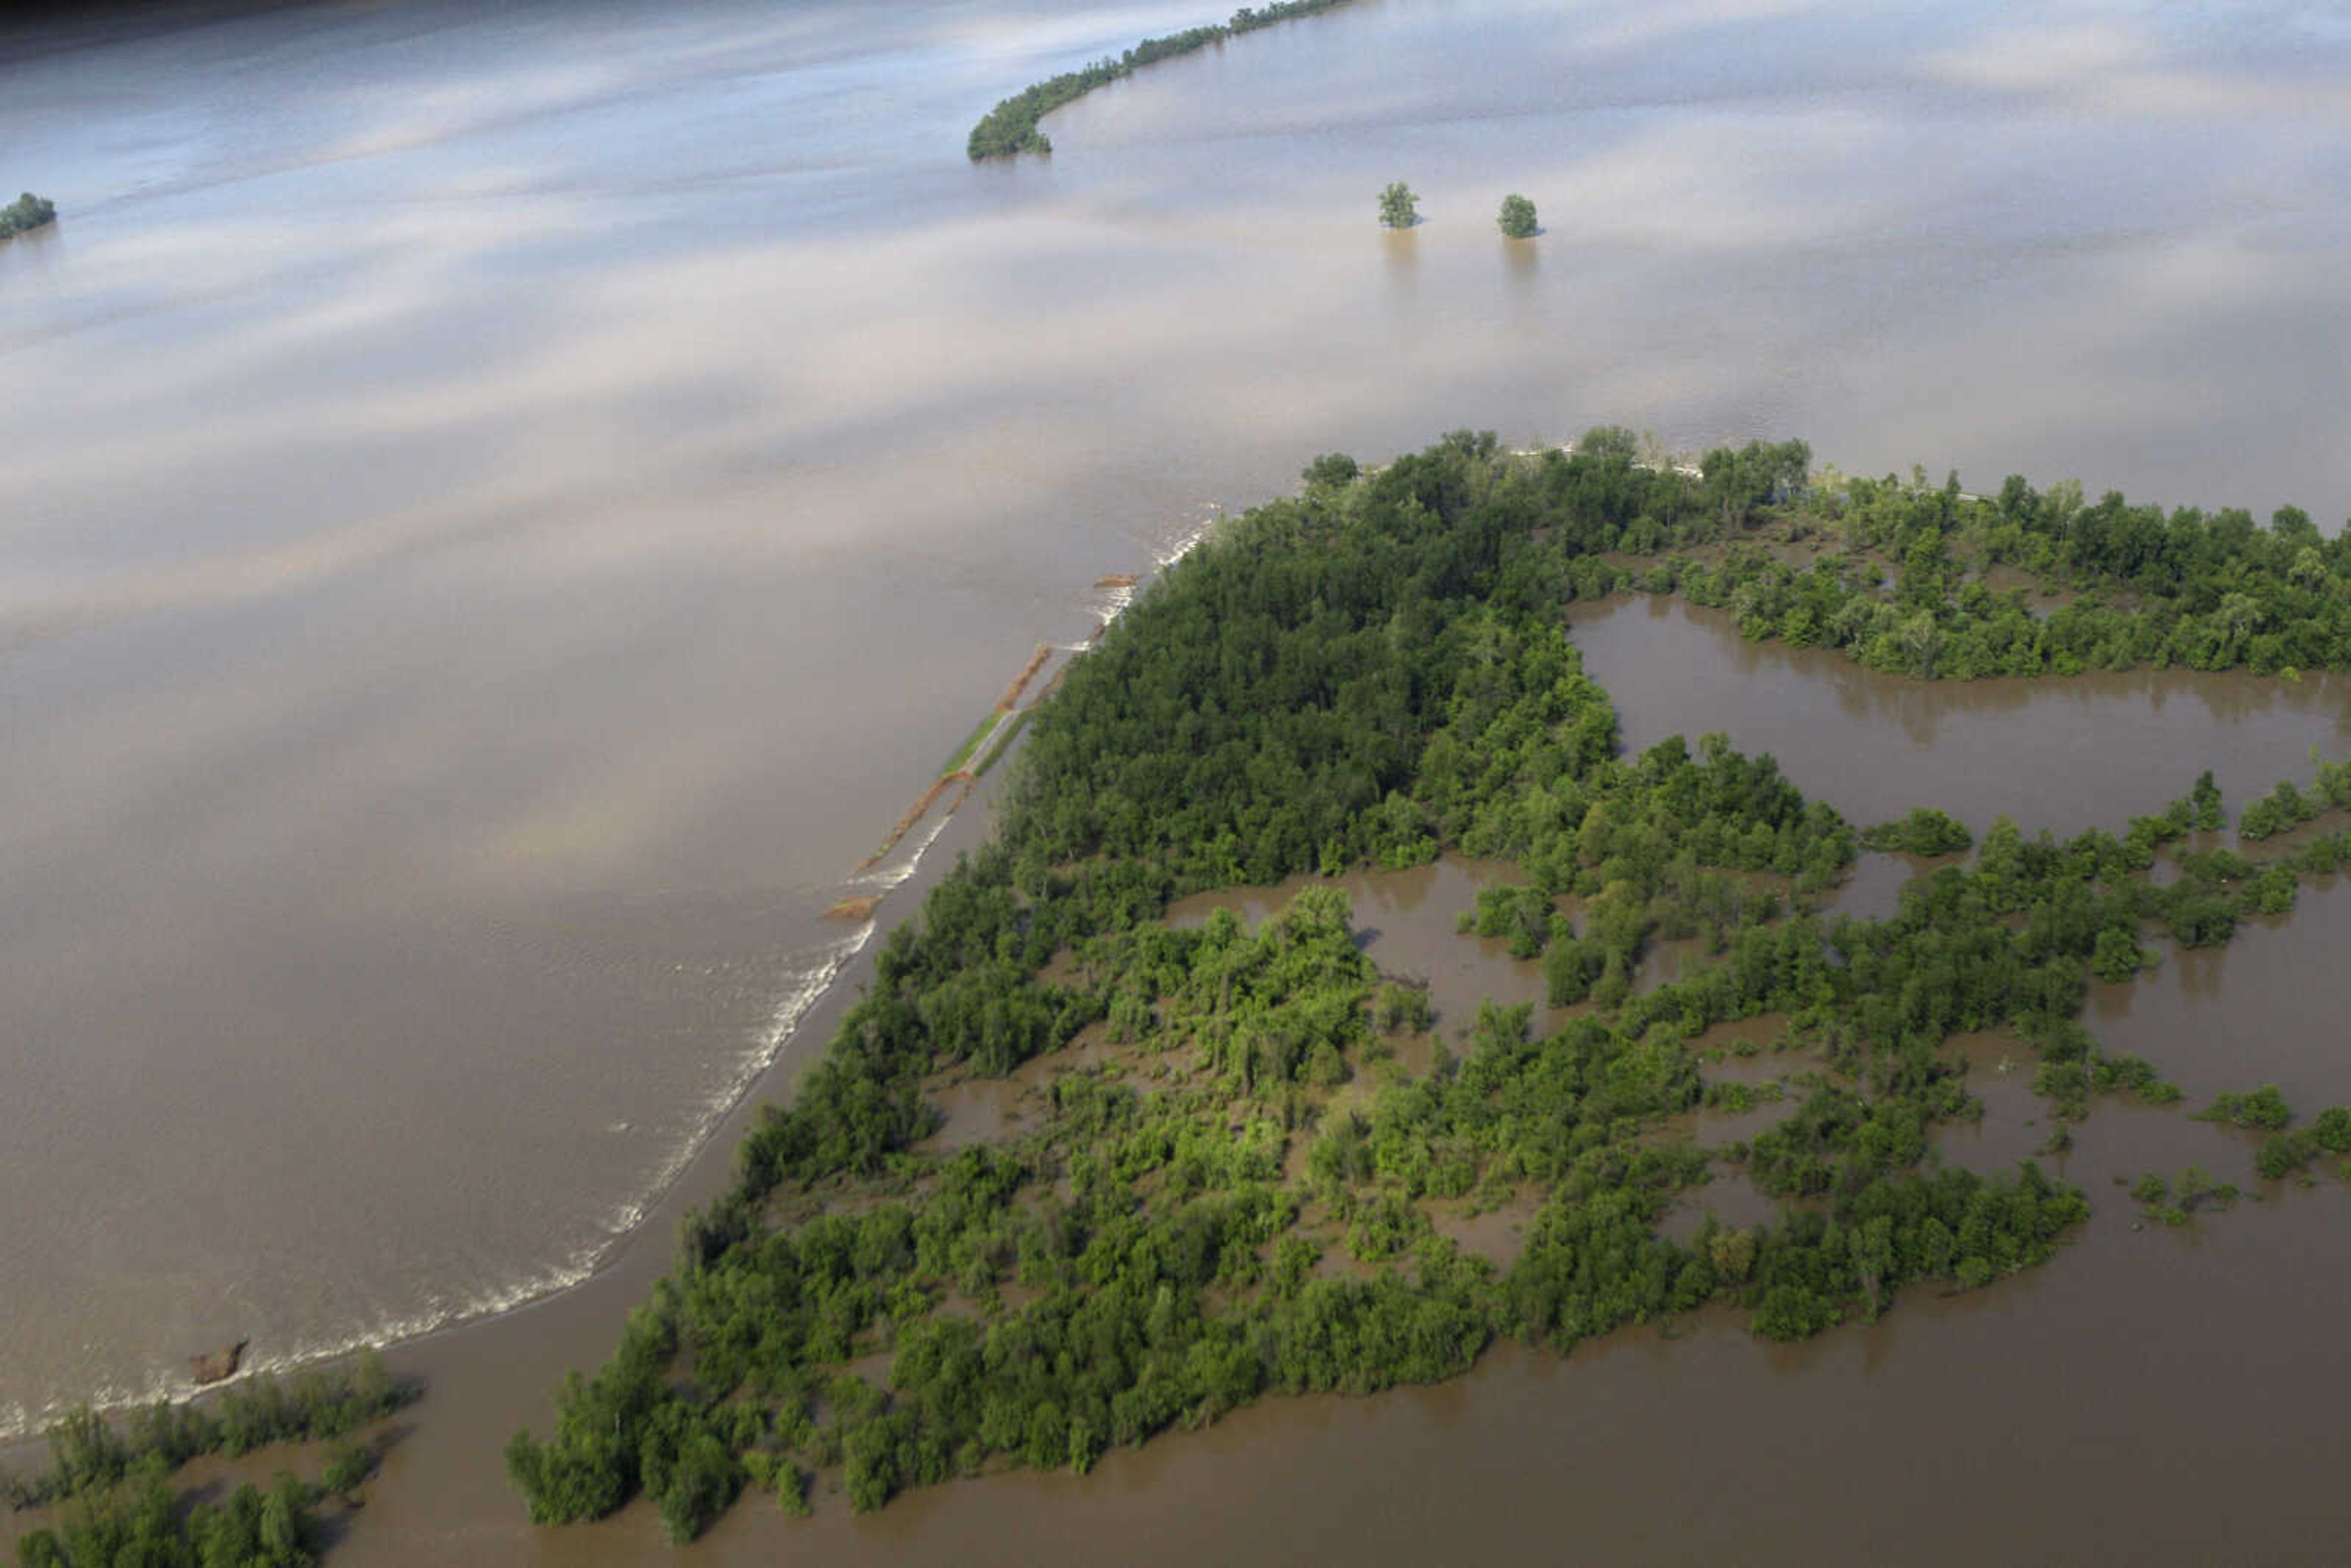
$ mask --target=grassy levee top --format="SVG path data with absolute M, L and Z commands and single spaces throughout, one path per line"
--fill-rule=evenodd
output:
M 2271 526 L 2011 486 L 1991 500 L 1896 480 L 1812 484 L 1802 444 L 1711 453 L 1695 471 L 1640 464 L 1624 432 L 1597 431 L 1573 455 L 1513 455 L 1467 432 L 1370 474 L 1323 457 L 1302 491 L 1238 519 L 1151 585 L 1036 715 L 996 834 L 891 934 L 823 1059 L 742 1144 L 733 1190 L 685 1225 L 673 1270 L 631 1319 L 611 1362 L 560 1391 L 550 1433 L 516 1435 L 506 1458 L 535 1520 L 592 1520 L 643 1495 L 687 1539 L 753 1486 L 798 1512 L 828 1479 L 861 1511 L 906 1489 L 1005 1466 L 1069 1467 L 1270 1396 L 1452 1378 L 1499 1338 L 1552 1348 L 1720 1302 L 1783 1341 L 1891 1312 L 1913 1287 L 1978 1289 L 2047 1260 L 2088 1204 L 2031 1161 L 1995 1177 L 1942 1165 L 1929 1130 L 1980 1113 L 1943 1041 L 1956 1032 L 2006 1028 L 2024 1040 L 2058 1134 L 2104 1094 L 2177 1100 L 2146 1062 L 2104 1054 L 2077 1019 L 2092 973 L 2128 975 L 2157 934 L 2209 946 L 2351 856 L 2351 767 L 2327 766 L 2247 810 L 2236 850 L 2211 847 L 2225 808 L 2189 757 L 2170 810 L 2062 842 L 2004 820 L 1970 828 L 1926 807 L 1870 840 L 1950 856 L 1884 920 L 1823 919 L 1815 901 L 1855 861 L 1857 829 L 1717 736 L 1622 756 L 1610 695 L 1582 673 L 1564 605 L 1638 580 L 1731 605 L 1750 634 L 1815 642 L 1924 675 L 2163 661 L 2276 669 L 2351 662 L 2346 547 L 2284 512 Z M 1430 1045 L 1426 1000 L 1364 956 L 1341 893 L 1313 886 L 1255 930 L 1226 913 L 1185 929 L 1162 919 L 1177 895 L 1307 873 L 1408 865 L 1454 852 L 1516 862 L 1525 883 L 1482 894 L 1474 925 L 1541 963 L 1557 1027 L 1539 1039 L 1530 1009 L 1486 1008 Z M 1751 1141 L 1700 1147 L 1681 1115 L 1708 1096 L 1694 1040 L 1719 1021 L 1785 1014 L 1790 1111 Z M 1011 1074 L 1032 1063 L 1041 1109 L 987 1141 L 945 1148 L 936 1096 L 946 1078 Z M 1667 1207 L 1731 1171 L 1779 1203 L 1771 1223 L 1664 1234 Z M 2280 1169 L 2351 1147 L 2351 1113 L 2289 1131 L 2290 1110 L 2248 1095 Z M 1448 1224 L 1505 1205 L 1526 1216 L 1524 1249 L 1505 1268 L 1456 1243 Z M 1646 992 L 1632 978 L 1652 943 L 1693 936 L 1706 957 Z M 1796 572 L 1772 549 L 1828 535 L 1836 555 Z M 2268 831 L 2326 818 L 2269 860 L 2240 852 Z M 1983 588 L 1995 563 L 2028 578 L 2011 595 Z M 2074 597 L 2047 616 L 2022 601 L 2027 591 Z
M 1076 71 L 1061 73 L 1001 101 L 977 123 L 967 137 L 967 153 L 972 162 L 1010 157 L 1021 152 L 1050 153 L 1053 147 L 1039 123 L 1045 114 L 1156 61 L 1196 51 L 1227 39 L 1344 5 L 1349 0 L 1279 0 L 1261 8 L 1241 7 L 1226 23 L 1205 25 L 1171 35 L 1145 37 L 1114 59 L 1107 57 Z

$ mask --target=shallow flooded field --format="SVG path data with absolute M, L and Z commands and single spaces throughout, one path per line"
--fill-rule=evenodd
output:
M 1893 819 L 1921 804 L 1947 809 L 1980 833 L 2001 814 L 2030 833 L 2047 827 L 2062 839 L 2094 826 L 2121 833 L 2130 816 L 2158 813 L 2209 768 L 2232 803 L 2244 804 L 2288 777 L 2307 783 L 2314 747 L 2329 760 L 2351 755 L 2351 680 L 2329 671 L 2291 681 L 2180 670 L 2095 673 L 2071 678 L 1923 682 L 1883 676 L 1834 652 L 1746 642 L 1727 612 L 1644 594 L 1575 606 L 1570 617 L 1586 672 L 1616 697 L 1625 745 L 1635 752 L 1667 736 L 1724 732 L 1740 749 L 1773 754 L 1789 778 L 1860 826 Z

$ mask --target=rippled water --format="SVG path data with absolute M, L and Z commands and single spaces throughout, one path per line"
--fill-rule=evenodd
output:
M 2351 508 L 2351 456 L 2332 428 L 2345 375 L 2351 37 L 2324 11 L 2290 7 L 1428 4 L 1376 0 L 1160 68 L 1054 117 L 1055 158 L 974 170 L 960 152 L 969 119 L 1019 83 L 1202 16 L 1190 6 L 404 4 L 290 9 L 157 33 L 0 31 L 0 149 L 65 218 L 0 250 L 0 421 L 11 451 L 0 566 L 0 1411 L 170 1383 L 188 1354 L 248 1333 L 266 1360 L 480 1310 L 576 1274 L 647 1203 L 852 933 L 818 915 L 1038 642 L 1082 639 L 1106 609 L 1096 579 L 1148 566 L 1213 512 L 1279 492 L 1313 451 L 1380 455 L 1466 424 L 1524 442 L 1614 419 L 1685 444 L 1799 434 L 1846 467 L 2079 478 L 2168 501 Z M 2046 749 L 2076 721 L 1972 709 L 1918 729 L 1910 695 L 1877 695 L 1853 720 L 1935 771 L 2007 774 L 1923 791 L 1973 821 L 2064 785 Z M 2228 737 L 2185 701 L 2129 685 L 2086 700 L 2152 761 Z M 1731 716 L 1627 702 L 1628 727 L 1725 728 L 1823 777 L 1762 722 L 1809 674 Z M 466 1406 L 501 1433 L 533 1410 L 549 1368 L 597 1354 L 604 1321 Z M 1423 228 L 1378 234 L 1372 194 L 1399 176 L 1422 192 Z M 1539 202 L 1545 237 L 1506 247 L 1490 214 L 1510 190 Z M 2290 695 L 2247 723 L 2322 719 Z M 1889 812 L 1926 780 L 1889 764 Z

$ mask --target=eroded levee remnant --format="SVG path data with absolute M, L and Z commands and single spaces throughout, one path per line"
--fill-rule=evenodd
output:
M 1051 655 L 1053 649 L 1050 643 L 1040 643 L 1026 664 L 1021 669 L 995 706 L 996 713 L 1008 713 L 1013 710 L 1031 680 Z
M 895 823 L 880 847 L 855 868 L 859 872 L 869 870 L 885 857 L 913 827 L 925 816 L 940 796 L 953 785 L 969 776 L 959 770 L 935 779 Z
M 1008 745 L 1029 712 L 1050 694 L 1067 667 L 1066 661 L 1049 684 L 1023 706 L 1022 700 L 1059 649 L 1054 643 L 1039 643 L 982 721 L 942 772 L 893 825 L 880 846 L 854 869 L 861 873 L 883 861 L 952 787 L 961 786 L 946 808 L 951 815 L 970 797 L 979 779 Z M 843 898 L 826 911 L 830 917 L 866 919 L 880 901 L 876 898 Z M 1137 580 L 1134 574 L 1107 574 L 1097 586 L 1132 587 Z

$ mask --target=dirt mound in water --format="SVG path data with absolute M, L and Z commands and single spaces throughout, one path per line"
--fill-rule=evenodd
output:
M 193 1380 L 201 1385 L 223 1382 L 235 1375 L 250 1343 L 249 1339 L 241 1339 L 228 1346 L 192 1357 L 189 1365 Z

